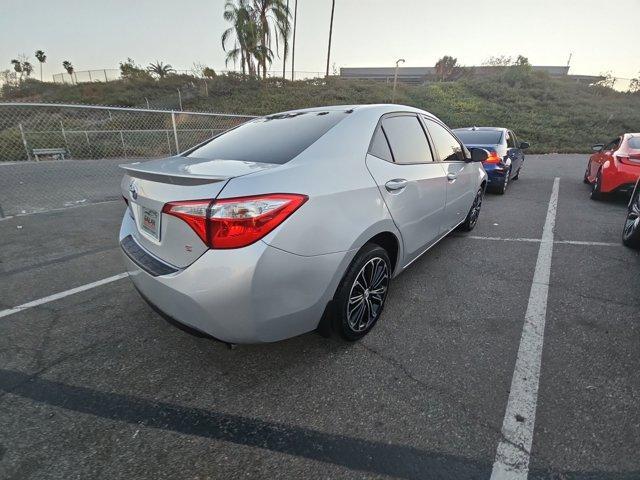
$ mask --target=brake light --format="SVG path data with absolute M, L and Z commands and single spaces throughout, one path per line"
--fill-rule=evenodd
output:
M 210 248 L 219 249 L 239 248 L 252 244 L 265 236 L 279 225 L 304 203 L 309 198 L 305 195 L 293 194 L 268 194 L 254 196 L 215 200 L 185 201 L 167 203 L 163 208 L 162 212 L 176 217 L 186 222 Z
M 617 156 L 617 159 L 623 163 L 626 164 L 632 165 L 636 165 L 640 164 L 640 154 L 630 154 L 627 156 Z
M 496 151 L 489 151 L 489 154 L 487 158 L 483 163 L 492 164 L 496 164 L 501 163 L 502 159 L 498 154 Z

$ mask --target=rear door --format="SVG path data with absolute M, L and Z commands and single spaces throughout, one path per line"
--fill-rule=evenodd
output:
M 442 229 L 442 233 L 446 233 L 464 221 L 475 197 L 478 177 L 477 165 L 465 161 L 464 147 L 446 126 L 432 118 L 423 116 L 424 121 L 431 138 L 437 154 L 436 159 L 441 162 L 446 174 L 446 205 Z
M 524 160 L 524 156 L 522 151 L 519 147 L 518 141 L 515 135 L 512 131 L 506 131 L 507 151 L 507 155 L 511 160 L 512 165 L 511 168 L 511 176 L 515 175 L 515 174 L 522 166 Z
M 440 237 L 444 216 L 446 189 L 446 179 L 444 170 L 440 164 L 434 161 L 433 154 L 423 127 L 416 114 L 394 114 L 383 117 L 374 134 L 366 163 L 401 234 L 405 252 L 404 263 L 409 263 Z

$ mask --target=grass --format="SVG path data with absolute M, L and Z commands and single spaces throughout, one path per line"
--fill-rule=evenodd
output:
M 531 153 L 568 152 L 589 152 L 591 144 L 605 141 L 627 131 L 640 131 L 640 94 L 623 93 L 601 87 L 594 87 L 552 78 L 523 68 L 511 67 L 492 77 L 469 77 L 450 82 L 433 83 L 417 86 L 399 85 L 395 102 L 422 108 L 436 115 L 453 128 L 467 126 L 504 126 L 513 129 L 520 139 L 531 142 Z M 190 110 L 261 115 L 291 109 L 334 104 L 389 103 L 392 93 L 390 84 L 334 78 L 328 80 L 286 81 L 271 79 L 264 81 L 244 79 L 237 75 L 225 75 L 207 80 L 206 91 L 204 80 L 186 75 L 174 75 L 161 80 L 139 79 L 76 85 L 60 85 L 28 80 L 19 87 L 5 85 L 0 92 L 0 101 L 14 100 L 146 107 L 148 101 L 151 107 L 178 109 L 177 88 L 181 91 L 184 110 Z

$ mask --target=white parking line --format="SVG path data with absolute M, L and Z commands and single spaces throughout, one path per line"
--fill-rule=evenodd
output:
M 0 311 L 0 318 L 1 318 L 44 304 L 81 292 L 119 280 L 128 276 L 127 271 L 98 281 L 87 284 L 68 290 L 61 292 L 36 300 L 8 309 Z
M 539 243 L 545 241 L 544 239 L 528 238 L 513 238 L 491 237 L 466 235 L 460 235 L 459 238 L 467 238 L 477 240 L 497 241 L 516 242 L 526 242 Z M 616 247 L 622 246 L 622 243 L 601 242 L 589 241 L 561 240 L 554 240 L 553 243 L 558 244 L 575 245 Z
M 530 454 L 533 437 L 541 364 L 547 303 L 553 248 L 553 243 L 560 180 L 557 176 L 554 181 L 544 226 L 526 313 L 508 401 L 502 428 L 502 438 L 499 442 L 491 476 L 491 480 L 525 480 L 528 475 Z

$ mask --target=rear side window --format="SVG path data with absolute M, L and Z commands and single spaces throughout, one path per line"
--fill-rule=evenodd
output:
M 284 164 L 291 160 L 311 145 L 349 114 L 344 111 L 314 111 L 310 112 L 295 112 L 268 116 L 251 121 L 224 133 L 185 155 L 190 158 L 202 158 L 216 160 L 236 160 L 265 163 Z
M 432 162 L 433 158 L 431 152 L 425 133 L 417 117 L 412 115 L 387 117 L 382 120 L 382 126 L 387 137 L 392 151 L 395 162 L 401 164 L 410 164 Z
M 381 126 L 379 125 L 376 130 L 373 137 L 369 151 L 370 154 L 389 162 L 393 162 L 393 159 L 390 148 L 385 135 L 383 131 Z
M 640 136 L 636 136 L 634 137 L 630 137 L 628 141 L 628 144 L 630 148 L 635 149 L 640 149 Z
M 464 161 L 465 157 L 459 142 L 449 131 L 439 124 L 425 117 L 425 121 L 435 146 L 437 152 L 441 161 Z
M 514 135 L 510 132 L 507 132 L 507 139 L 506 137 L 507 144 L 507 148 L 515 148 L 516 144 L 515 143 L 515 139 Z

